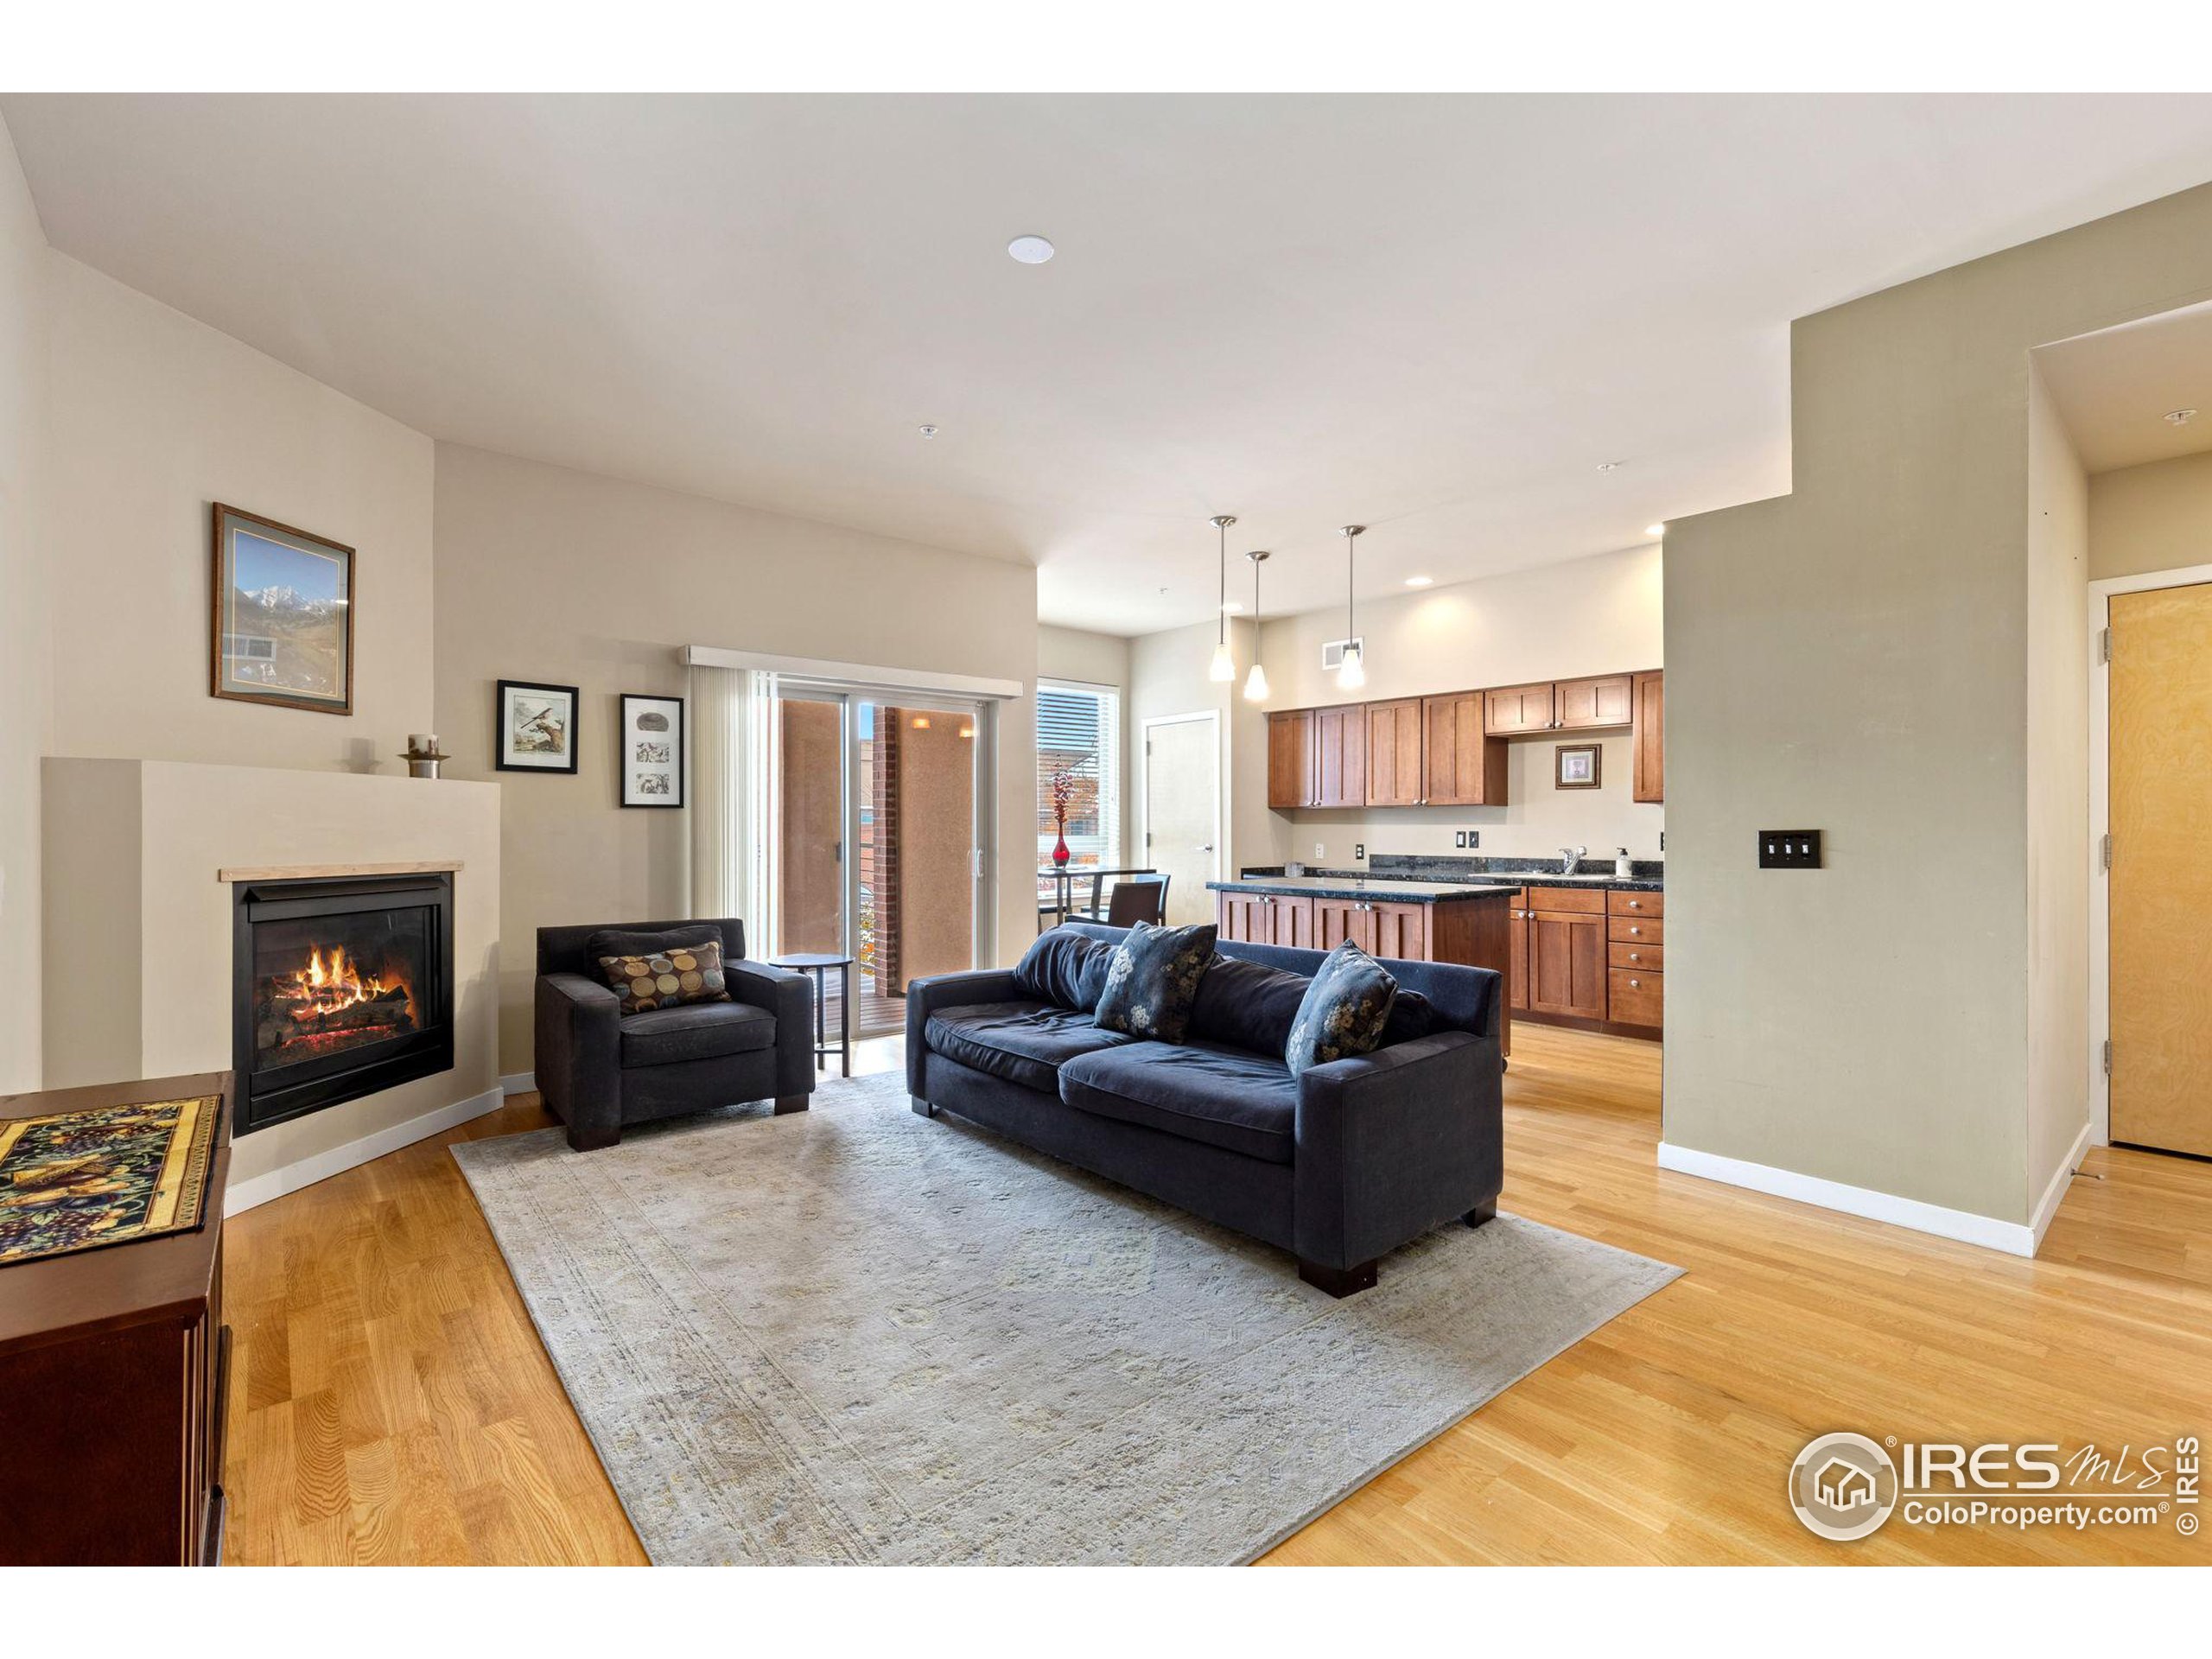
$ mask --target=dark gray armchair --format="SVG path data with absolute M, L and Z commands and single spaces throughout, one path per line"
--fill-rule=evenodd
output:
M 805 976 L 746 961 L 743 924 L 731 918 L 539 928 L 535 1008 L 535 1075 L 543 1102 L 567 1124 L 569 1144 L 579 1151 L 615 1145 L 626 1125 L 745 1101 L 773 1098 L 777 1114 L 806 1109 L 816 1077 L 811 983 Z M 589 943 L 594 936 L 672 933 L 690 933 L 689 944 L 720 938 L 730 1002 L 688 1004 L 623 1016 L 617 995 L 602 981 Z

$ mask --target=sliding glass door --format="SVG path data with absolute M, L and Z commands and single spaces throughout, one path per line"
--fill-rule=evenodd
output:
M 985 915 L 980 801 L 989 727 L 978 706 L 935 696 L 915 702 L 863 688 L 791 687 L 778 689 L 776 761 L 766 841 L 775 902 L 774 952 L 817 951 L 854 957 L 854 1036 L 875 1035 L 903 1027 L 905 988 L 912 979 L 975 966 Z M 828 1020 L 833 1033 L 849 1013 L 832 1003 Z

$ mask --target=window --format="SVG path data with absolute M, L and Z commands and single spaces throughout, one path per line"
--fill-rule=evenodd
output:
M 1113 688 L 1040 682 L 1036 700 L 1039 868 L 1049 868 L 1058 831 L 1056 784 L 1065 798 L 1065 831 L 1071 868 L 1116 868 L 1120 861 L 1120 696 Z

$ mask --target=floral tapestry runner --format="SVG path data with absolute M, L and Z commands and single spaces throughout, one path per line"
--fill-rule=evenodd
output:
M 199 1227 L 220 1100 L 212 1096 L 98 1108 L 41 1117 L 0 1121 L 0 1267 Z

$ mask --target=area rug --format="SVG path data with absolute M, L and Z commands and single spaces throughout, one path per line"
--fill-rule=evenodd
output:
M 1676 1277 L 1678 1268 L 1507 1215 L 1478 1230 L 1448 1226 L 1383 1259 L 1378 1287 L 1339 1302 L 1301 1283 L 1291 1258 L 951 1118 L 914 1116 L 897 1076 L 824 1083 L 804 1115 L 746 1107 L 626 1132 L 620 1147 L 579 1155 L 552 1129 L 453 1147 L 577 1410 L 647 1552 L 657 1563 L 1233 1563 L 1251 1560 L 1530 1371 Z

